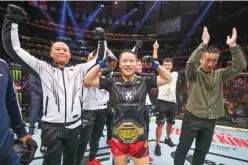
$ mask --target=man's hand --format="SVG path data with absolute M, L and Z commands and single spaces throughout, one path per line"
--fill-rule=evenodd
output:
M 24 11 L 25 10 L 15 5 L 11 4 L 9 4 L 7 8 L 7 15 L 5 16 L 6 20 L 17 23 L 19 23 L 17 22 L 23 20 L 27 18 L 27 13 Z
M 139 41 L 136 41 L 135 47 L 138 49 L 139 49 L 143 46 L 143 42 L 141 40 L 137 40 Z
M 28 134 L 33 135 L 34 133 L 35 128 L 33 127 L 29 127 L 29 130 Z
M 208 44 L 210 39 L 210 35 L 209 35 L 207 27 L 204 27 L 204 28 L 202 36 L 202 41 L 206 44 Z
M 137 40 L 135 45 L 131 51 L 135 52 L 133 53 L 138 53 L 138 50 L 143 46 L 143 42 L 141 40 Z
M 96 56 L 94 56 L 94 51 L 92 52 L 88 55 L 87 62 L 88 62 L 94 59 Z
M 229 45 L 230 48 L 237 46 L 236 41 L 237 37 L 237 33 L 236 28 L 233 28 L 232 31 L 232 35 L 230 39 L 230 36 L 227 36 L 226 44 Z
M 32 139 L 32 136 L 28 134 L 29 135 L 27 135 L 24 137 L 18 140 L 22 142 L 24 147 L 27 147 L 27 141 L 28 139 Z
M 110 74 L 113 70 L 108 68 L 105 68 L 100 71 L 102 72 L 100 72 L 102 76 L 105 76 Z
M 159 46 L 158 41 L 157 43 L 157 39 L 156 41 L 153 45 L 153 49 L 158 50 Z
M 113 55 L 108 55 L 104 60 L 106 63 L 108 69 L 114 69 L 116 67 L 118 59 L 117 61 L 117 58 Z
M 145 56 L 142 58 L 142 65 L 144 68 L 148 68 L 157 69 L 159 65 L 159 62 L 154 60 L 152 56 L 147 56 L 149 55 Z
M 99 27 L 98 27 L 94 29 L 93 32 L 96 37 L 97 38 L 101 40 L 104 40 L 105 38 L 105 32 L 103 28 Z
M 234 104 L 230 102 L 228 102 L 228 108 L 232 110 L 233 110 L 234 106 Z
M 35 153 L 38 147 L 37 142 L 32 139 L 28 139 L 26 144 L 28 145 L 26 147 L 24 146 L 26 149 L 27 147 L 28 152 L 25 152 L 23 153 L 21 158 L 20 159 L 21 163 L 25 165 L 27 165 L 31 163 L 33 161 Z
M 145 55 L 142 59 L 142 66 L 145 68 L 151 68 L 153 61 L 154 61 L 152 57 L 147 55 L 146 57 Z
M 98 64 L 99 64 L 101 68 L 105 68 L 106 67 L 110 69 L 114 69 L 116 67 L 118 59 L 117 61 L 117 58 L 113 55 L 109 55 L 105 57 L 104 60 L 99 61 Z

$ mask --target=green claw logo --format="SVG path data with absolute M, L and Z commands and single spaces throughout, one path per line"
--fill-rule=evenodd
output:
M 20 103 L 22 102 L 22 92 L 18 92 L 17 95 L 18 98 Z
M 11 70 L 12 78 L 13 76 L 14 81 L 18 81 L 21 80 L 22 75 L 22 71 L 20 70 Z

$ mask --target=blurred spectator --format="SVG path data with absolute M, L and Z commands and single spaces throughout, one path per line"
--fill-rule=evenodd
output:
M 224 102 L 225 111 L 225 115 L 224 118 L 230 122 L 234 124 L 237 124 L 237 116 L 236 112 L 234 108 L 234 104 L 229 101 L 228 101 L 224 98 L 223 102 Z

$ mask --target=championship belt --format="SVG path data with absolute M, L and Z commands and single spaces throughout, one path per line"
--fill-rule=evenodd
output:
M 113 127 L 113 134 L 122 142 L 126 144 L 131 144 L 136 142 L 144 133 L 144 129 L 141 125 L 134 121 L 123 121 L 117 124 L 117 125 Z

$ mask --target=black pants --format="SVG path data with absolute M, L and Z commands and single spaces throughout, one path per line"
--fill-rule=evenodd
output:
M 75 165 L 77 150 L 81 126 L 77 126 L 79 127 L 72 129 L 68 129 L 63 127 L 55 126 L 51 124 L 45 123 L 42 124 L 41 141 L 41 154 L 42 152 L 44 157 L 43 164 L 41 165 L 61 165 L 61 161 L 62 155 L 63 153 L 63 165 Z
M 77 160 L 76 165 L 81 165 L 81 162 L 84 156 L 85 152 L 86 151 L 88 142 L 90 143 L 90 149 L 89 160 L 93 160 L 95 158 L 98 151 L 99 145 L 99 141 L 101 137 L 103 130 L 105 122 L 105 117 L 106 119 L 105 113 L 106 115 L 106 109 L 102 109 L 100 110 L 83 110 L 82 113 L 82 125 L 80 137 L 79 144 L 77 152 Z
M 29 128 L 35 128 L 35 125 L 36 121 L 40 121 L 38 122 L 41 123 L 41 119 L 43 114 L 42 107 L 43 107 L 42 103 L 43 101 L 42 99 L 40 100 L 31 100 L 31 107 L 29 117 L 29 121 L 30 125 Z
M 195 148 L 193 158 L 192 165 L 203 165 L 205 160 L 206 155 L 208 152 L 211 145 L 212 140 L 214 132 L 215 124 L 216 119 L 204 119 L 197 117 L 190 112 L 186 111 L 183 119 L 180 138 L 179 143 L 175 152 L 174 165 L 184 165 L 185 160 L 188 152 L 194 140 L 195 137 L 196 139 L 195 144 Z

